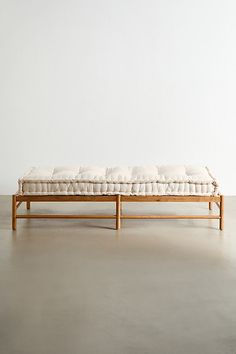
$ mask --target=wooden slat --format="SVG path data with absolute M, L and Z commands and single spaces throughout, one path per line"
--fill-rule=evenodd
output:
M 219 215 L 123 215 L 122 214 L 121 219 L 218 219 L 220 218 Z
M 113 215 L 81 215 L 53 214 L 19 214 L 15 216 L 17 217 L 15 218 L 22 219 L 65 219 L 114 219 L 117 217 Z
M 74 202 L 78 201 L 91 202 L 107 202 L 116 201 L 116 195 L 106 196 L 108 195 L 92 196 L 80 196 L 74 195 L 70 196 L 66 195 L 56 195 L 52 196 L 46 195 L 16 195 L 17 201 L 49 202 Z M 120 195 L 121 201 L 128 202 L 220 202 L 220 196 L 128 196 Z
M 19 214 L 15 217 L 21 219 L 39 218 L 58 219 L 114 219 L 117 217 L 113 215 L 78 215 L 56 214 Z M 122 215 L 121 214 L 120 219 L 218 219 L 221 217 L 218 215 Z
M 220 201 L 220 196 L 121 196 L 121 201 L 124 202 L 207 202 Z
M 17 201 L 32 202 L 80 202 L 78 201 L 85 202 L 109 202 L 116 201 L 116 195 L 106 196 L 80 196 L 74 195 L 70 196 L 66 195 L 56 195 L 52 196 L 48 195 L 30 195 L 32 196 L 26 195 L 16 195 Z

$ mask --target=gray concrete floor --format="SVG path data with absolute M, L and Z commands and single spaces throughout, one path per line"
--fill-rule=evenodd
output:
M 213 220 L 127 220 L 122 222 L 122 229 L 118 231 L 113 230 L 114 220 L 19 220 L 17 232 L 12 232 L 10 222 L 10 197 L 0 197 L 0 354 L 157 354 L 236 354 L 236 197 L 226 197 L 226 219 L 224 232 L 218 231 L 218 222 Z M 132 204 L 124 206 L 124 211 L 134 212 L 183 213 L 208 213 L 207 204 Z M 31 207 L 34 211 L 93 212 L 108 212 L 112 208 L 111 204 L 91 204 L 36 204 Z

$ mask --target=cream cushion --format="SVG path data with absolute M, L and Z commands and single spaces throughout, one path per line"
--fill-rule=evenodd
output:
M 216 180 L 209 171 L 208 167 L 197 166 L 175 165 L 169 165 L 163 166 L 151 165 L 152 166 L 114 167 L 84 166 L 71 167 L 67 166 L 57 167 L 32 167 L 23 177 L 19 179 L 19 194 L 30 195 L 112 195 L 116 194 L 129 195 L 206 195 L 219 195 L 218 184 Z

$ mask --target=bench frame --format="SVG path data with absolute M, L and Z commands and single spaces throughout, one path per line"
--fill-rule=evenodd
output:
M 223 231 L 224 225 L 224 195 L 208 196 L 136 196 L 114 195 L 85 196 L 73 195 L 70 196 L 66 195 L 24 195 L 14 194 L 12 197 L 12 229 L 16 230 L 17 219 L 49 218 L 52 219 L 56 218 L 73 219 L 116 219 L 116 230 L 120 229 L 122 219 L 215 219 L 219 220 L 219 229 Z M 219 214 L 193 215 L 124 215 L 122 212 L 122 202 L 207 202 L 210 210 L 212 210 L 213 203 L 215 203 L 219 209 Z M 80 214 L 78 215 L 56 214 L 17 214 L 17 210 L 24 201 L 29 211 L 32 202 L 114 202 L 116 205 L 116 215 L 84 215 Z

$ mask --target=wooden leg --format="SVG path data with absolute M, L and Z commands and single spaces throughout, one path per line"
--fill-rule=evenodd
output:
M 220 200 L 220 222 L 219 220 L 220 225 L 218 226 L 220 226 L 220 230 L 223 230 L 224 228 L 224 197 L 225 196 L 221 195 Z
M 12 195 L 12 229 L 15 230 L 16 230 L 16 213 L 17 209 L 16 200 L 16 195 Z
M 209 202 L 209 210 L 212 210 L 212 202 Z
M 26 202 L 27 210 L 31 209 L 30 208 L 30 201 L 28 201 Z
M 120 195 L 117 195 L 116 198 L 116 230 L 120 229 L 120 221 L 121 211 L 120 207 L 121 207 Z

